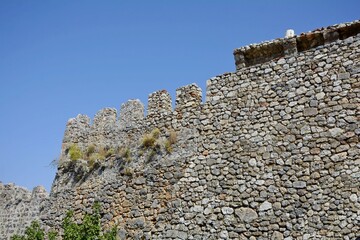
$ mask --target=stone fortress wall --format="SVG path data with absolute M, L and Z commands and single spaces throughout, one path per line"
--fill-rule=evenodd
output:
M 40 220 L 39 212 L 41 204 L 48 199 L 48 194 L 44 188 L 39 186 L 30 191 L 21 187 L 16 186 L 13 184 L 4 184 L 0 182 L 0 239 L 3 239 L 7 236 L 12 235 L 16 233 L 34 220 Z
M 168 92 L 162 90 L 149 95 L 147 115 L 144 115 L 144 105 L 138 100 L 131 100 L 122 105 L 118 117 L 116 109 L 108 108 L 99 111 L 92 122 L 89 117 L 82 115 L 68 121 L 63 143 L 58 171 L 49 197 L 40 204 L 39 214 L 34 219 L 40 218 L 45 226 L 57 228 L 67 209 L 74 209 L 78 218 L 89 209 L 94 201 L 102 201 L 104 227 L 118 224 L 120 238 L 127 239 L 355 239 L 360 232 L 360 62 L 360 21 L 337 25 L 296 36 L 248 46 L 234 51 L 237 71 L 212 78 L 207 82 L 206 101 L 202 103 L 202 90 L 194 84 L 177 89 L 174 109 Z M 112 156 L 90 168 L 85 160 L 70 161 L 68 154 L 69 147 L 75 143 L 84 151 L 92 144 L 109 147 L 126 147 L 130 152 L 131 160 L 121 156 Z M 156 127 L 160 129 L 160 140 L 165 140 L 172 132 L 176 132 L 177 139 L 170 154 L 161 148 L 153 157 L 150 150 L 141 149 L 141 138 Z M 0 225 L 4 225 L 8 218 L 0 218 Z M 7 209 L 11 205 L 0 204 L 0 208 Z

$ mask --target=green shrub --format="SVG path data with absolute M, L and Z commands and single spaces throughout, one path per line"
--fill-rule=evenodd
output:
M 65 240 L 116 240 L 117 230 L 116 225 L 109 231 L 103 231 L 101 227 L 100 204 L 96 202 L 93 206 L 92 214 L 86 214 L 81 222 L 82 223 L 75 223 L 73 215 L 73 211 L 68 211 L 64 219 L 61 226 L 63 231 L 62 239 Z M 27 227 L 25 231 L 25 235 L 12 235 L 11 240 L 45 240 L 45 231 L 40 226 L 40 224 L 35 221 L 31 223 L 31 226 Z M 55 240 L 58 235 L 57 232 L 49 231 L 47 239 L 50 240 Z
M 15 235 L 11 236 L 10 240 L 44 240 L 45 238 L 45 234 L 44 230 L 40 227 L 40 225 L 37 221 L 33 221 L 30 226 L 27 227 L 25 231 L 25 235 Z M 55 237 L 58 235 L 54 232 L 50 231 L 48 234 L 48 239 L 51 240 L 55 240 Z
M 72 144 L 69 149 L 69 155 L 71 160 L 77 160 L 81 158 L 82 158 L 83 153 L 82 152 L 80 148 L 79 148 L 77 144 Z
M 114 227 L 109 231 L 103 233 L 100 223 L 101 218 L 100 213 L 100 204 L 96 202 L 93 206 L 92 214 L 85 214 L 81 224 L 74 223 L 73 212 L 69 211 L 63 221 L 62 227 L 64 231 L 63 240 L 81 240 L 86 239 L 93 240 L 91 239 L 98 240 L 96 239 L 103 240 L 115 240 L 117 233 L 116 227 Z
M 41 240 L 45 238 L 45 234 L 43 230 L 40 228 L 40 224 L 36 221 L 31 223 L 30 227 L 29 227 L 25 230 L 25 234 L 26 234 L 28 239 Z
M 26 240 L 26 238 L 22 236 L 16 234 L 12 236 L 11 236 L 10 240 Z
M 95 166 L 96 160 L 92 159 L 89 159 L 88 161 L 88 165 L 91 171 L 92 170 L 93 170 Z
M 56 240 L 56 238 L 58 234 L 57 232 L 53 231 L 49 231 L 48 234 L 48 240 Z

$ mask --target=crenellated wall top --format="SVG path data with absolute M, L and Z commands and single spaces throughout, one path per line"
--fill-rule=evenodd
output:
M 85 146 L 92 143 L 100 143 L 109 147 L 115 142 L 119 143 L 126 135 L 128 131 L 134 129 L 138 132 L 142 132 L 154 127 L 160 128 L 177 129 L 191 126 L 197 123 L 200 111 L 204 105 L 202 101 L 202 89 L 195 84 L 190 84 L 176 89 L 175 104 L 173 104 L 171 96 L 167 90 L 160 90 L 149 94 L 148 99 L 147 110 L 139 99 L 130 100 L 122 104 L 119 112 L 114 108 L 105 108 L 99 111 L 92 121 L 87 115 L 80 115 L 68 121 L 63 142 L 63 156 L 67 154 L 66 150 L 73 142 Z M 360 33 L 360 20 L 349 23 L 341 24 L 319 29 L 298 35 L 288 34 L 286 38 L 276 39 L 272 41 L 255 44 L 236 49 L 234 53 L 238 72 L 221 74 L 208 80 L 206 90 L 206 105 L 212 105 L 226 98 L 234 98 L 238 99 L 241 94 L 241 88 L 245 88 L 249 85 L 239 83 L 254 74 L 253 78 L 257 79 L 257 74 L 266 74 L 263 76 L 269 76 L 280 69 L 285 68 L 284 63 L 295 55 L 301 56 L 304 51 L 313 50 L 317 47 L 330 43 L 335 43 L 347 39 Z M 247 105 L 251 105 L 253 100 L 241 98 Z M 229 89 L 225 87 L 231 81 L 233 86 Z
M 317 29 L 313 31 L 292 36 L 263 42 L 258 44 L 250 44 L 250 45 L 235 49 L 233 53 L 234 55 L 236 68 L 237 70 L 258 64 L 260 64 L 288 56 L 296 55 L 298 52 L 302 52 L 313 48 L 339 40 L 343 40 L 352 36 L 354 36 L 360 33 L 360 20 L 357 21 L 335 25 L 324 28 Z

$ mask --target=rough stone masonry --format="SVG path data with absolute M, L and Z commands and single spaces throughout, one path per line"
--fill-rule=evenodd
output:
M 102 205 L 102 223 L 105 228 L 118 224 L 120 239 L 343 239 L 353 240 L 360 236 L 360 34 L 360 20 L 315 30 L 311 32 L 240 48 L 234 51 L 236 71 L 211 78 L 207 83 L 206 101 L 202 104 L 202 90 L 194 84 L 179 88 L 176 92 L 175 108 L 172 109 L 171 97 L 167 91 L 163 90 L 150 94 L 146 117 L 143 104 L 138 100 L 132 100 L 122 105 L 118 116 L 116 109 L 108 108 L 101 110 L 92 121 L 86 115 L 80 115 L 68 121 L 57 173 L 49 196 L 41 189 L 34 190 L 32 194 L 21 188 L 11 185 L 0 185 L 0 239 L 8 239 L 11 234 L 23 232 L 26 225 L 32 220 L 40 220 L 45 228 L 58 228 L 67 210 L 73 209 L 79 220 L 91 207 L 93 202 L 100 201 Z M 103 160 L 99 158 L 71 160 L 69 151 L 75 144 L 85 155 L 92 149 L 105 149 L 109 152 Z M 156 138 L 156 143 L 150 148 L 143 147 L 145 136 Z M 153 129 L 160 129 L 156 135 Z

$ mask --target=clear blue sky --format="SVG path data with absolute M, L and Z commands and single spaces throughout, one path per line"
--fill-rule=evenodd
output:
M 119 108 L 121 104 L 129 99 L 139 99 L 146 105 L 148 94 L 157 90 L 167 89 L 174 98 L 176 88 L 195 82 L 205 91 L 206 80 L 214 76 L 235 70 L 232 52 L 237 47 L 285 36 L 286 29 L 291 28 L 297 33 L 308 31 L 321 27 L 360 19 L 360 0 L 325 1 L 321 0 L 283 1 L 188 0 L 176 1 L 165 0 L 141 1 L 102 1 L 78 0 L 50 1 L 0 0 L 0 180 L 4 183 L 12 182 L 30 189 L 38 185 L 44 185 L 49 191 L 55 174 L 55 169 L 48 166 L 50 162 L 59 156 L 63 134 L 67 120 L 80 113 L 88 115 L 92 118 L 99 109 L 106 107 Z

